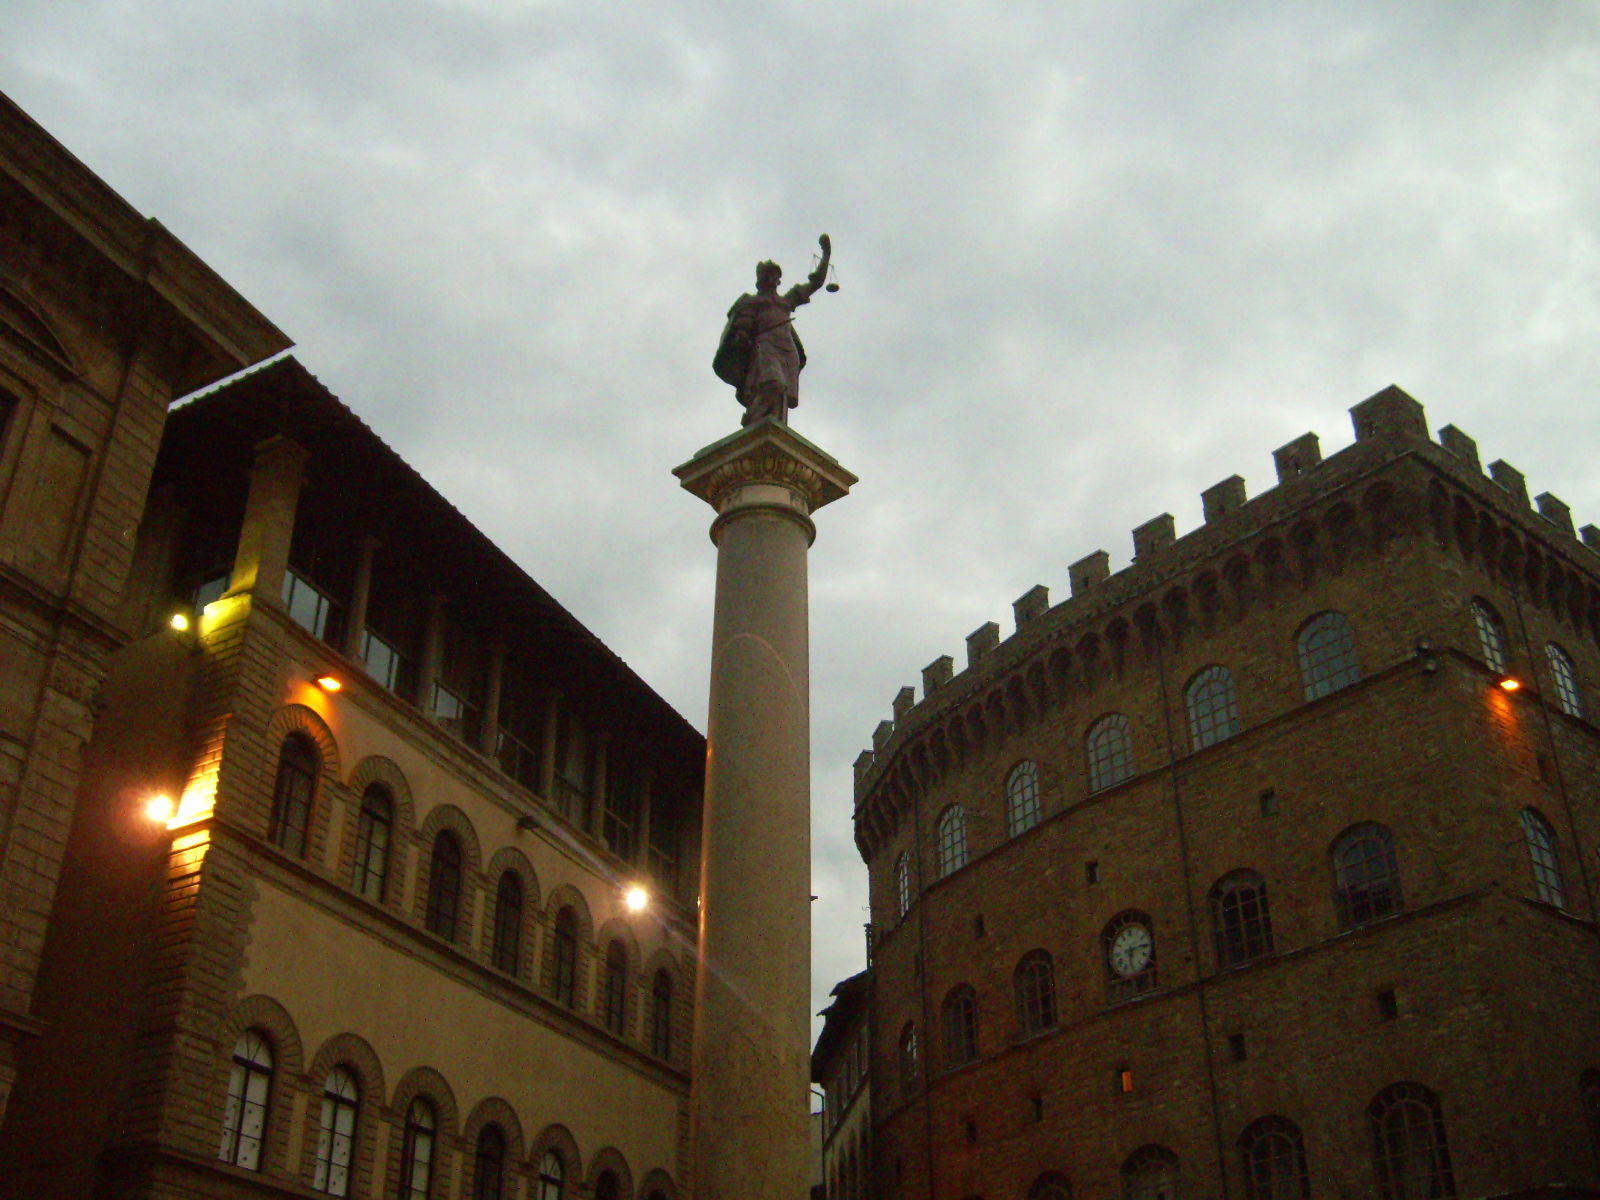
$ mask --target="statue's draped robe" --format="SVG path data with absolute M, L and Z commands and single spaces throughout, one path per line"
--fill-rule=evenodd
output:
M 737 400 L 746 407 L 745 425 L 767 417 L 786 420 L 786 409 L 797 406 L 799 374 L 806 361 L 803 347 L 793 327 L 793 309 L 809 301 L 809 296 L 798 286 L 783 295 L 744 294 L 731 307 L 713 365 L 716 375 L 735 387 Z M 732 335 L 739 330 L 748 335 L 748 341 L 741 344 Z

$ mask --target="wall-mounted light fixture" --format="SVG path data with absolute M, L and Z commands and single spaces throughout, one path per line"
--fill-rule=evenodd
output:
M 171 629 L 180 633 L 188 631 L 192 625 L 188 614 L 179 610 L 172 614 L 168 623 Z
M 642 912 L 649 904 L 649 893 L 643 886 L 635 884 L 628 887 L 624 893 L 624 903 L 631 912 Z
M 1522 685 L 1520 681 L 1514 677 L 1508 675 L 1502 677 L 1498 682 L 1498 686 L 1503 690 L 1507 692 L 1515 692 L 1521 689 Z
M 175 814 L 176 806 L 171 796 L 164 793 L 158 793 L 150 796 L 146 802 L 144 810 L 145 816 L 153 822 L 163 824 L 169 823 Z
M 333 693 L 340 691 L 343 685 L 339 679 L 331 674 L 326 673 L 316 677 L 315 682 L 317 686 L 326 692 Z
M 518 817 L 516 825 L 519 830 L 535 831 L 543 827 L 537 818 L 529 812 Z

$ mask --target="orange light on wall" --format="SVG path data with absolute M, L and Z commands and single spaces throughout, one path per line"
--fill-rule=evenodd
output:
M 171 821 L 176 811 L 176 806 L 171 796 L 162 793 L 153 795 L 147 800 L 144 810 L 146 817 L 153 822 L 164 824 Z
M 315 682 L 318 687 L 329 693 L 335 693 L 342 689 L 342 682 L 336 677 L 330 674 L 324 674 L 316 677 Z
M 1505 676 L 1499 682 L 1499 687 L 1506 692 L 1515 692 L 1521 689 L 1522 686 L 1519 680 L 1510 676 Z

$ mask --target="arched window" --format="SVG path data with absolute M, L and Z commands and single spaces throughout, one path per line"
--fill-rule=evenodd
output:
M 1089 786 L 1090 793 L 1098 792 L 1130 778 L 1133 773 L 1129 719 L 1124 714 L 1113 713 L 1100 718 L 1089 730 L 1086 740 Z
M 907 1022 L 903 1028 L 898 1041 L 898 1060 L 901 1091 L 903 1097 L 908 1099 L 916 1093 L 920 1080 L 920 1065 L 917 1032 L 913 1022 Z
M 894 882 L 897 919 L 904 919 L 909 911 L 911 904 L 910 864 L 908 854 L 903 851 L 896 860 L 894 868 Z
M 491 958 L 494 966 L 508 974 L 517 975 L 520 964 L 520 948 L 522 925 L 523 891 L 520 879 L 515 871 L 507 869 L 502 874 L 497 885 Z
M 1553 829 L 1545 818 L 1535 809 L 1527 808 L 1521 811 L 1521 822 L 1532 871 L 1536 899 L 1560 908 L 1565 908 L 1564 882 L 1560 868 L 1557 839 Z
M 383 784 L 375 783 L 367 788 L 363 796 L 358 818 L 354 871 L 352 883 L 355 890 L 365 898 L 379 903 L 383 902 L 388 869 L 394 810 L 392 798 Z
M 1005 806 L 1008 836 L 1013 837 L 1035 826 L 1041 817 L 1041 803 L 1038 766 L 1033 761 L 1023 761 L 1015 766 L 1005 780 Z
M 1051 956 L 1041 948 L 1028 953 L 1021 959 L 1014 973 L 1014 988 L 1018 1026 L 1021 1036 L 1027 1037 L 1055 1027 L 1056 1017 L 1053 983 L 1053 966 Z
M 1399 1083 L 1383 1090 L 1369 1106 L 1367 1115 L 1381 1200 L 1448 1200 L 1456 1195 L 1440 1105 L 1436 1094 L 1416 1083 Z
M 1122 1175 L 1125 1200 L 1180 1200 L 1178 1158 L 1172 1151 L 1157 1145 L 1147 1145 L 1133 1152 L 1123 1164 Z
M 536 1200 L 563 1200 L 565 1171 L 563 1159 L 556 1150 L 547 1150 L 541 1158 L 538 1173 Z
M 965 807 L 955 803 L 945 810 L 938 820 L 936 851 L 938 876 L 942 878 L 965 866 L 968 860 L 967 817 Z
M 418 1097 L 411 1101 L 406 1114 L 402 1146 L 400 1200 L 429 1200 L 432 1195 L 433 1169 L 437 1123 L 434 1106 L 426 1098 Z
M 673 985 L 670 973 L 665 968 L 657 970 L 653 978 L 651 998 L 651 1052 L 661 1059 L 670 1059 L 672 1040 L 671 1034 Z
M 1592 1151 L 1595 1157 L 1596 1165 L 1600 1167 L 1600 1069 L 1591 1068 L 1584 1071 L 1580 1078 L 1580 1098 L 1586 1120 Z
M 1375 823 L 1363 823 L 1348 830 L 1337 839 L 1332 850 L 1335 879 L 1335 897 L 1339 928 L 1354 928 L 1401 911 L 1402 899 L 1399 870 L 1391 833 L 1386 827 Z
M 1316 700 L 1359 680 L 1359 668 L 1356 661 L 1353 628 L 1347 617 L 1342 613 L 1331 611 L 1316 615 L 1302 627 L 1297 639 L 1297 649 L 1304 697 L 1307 701 Z
M 310 739 L 301 733 L 290 733 L 281 747 L 268 832 L 271 841 L 291 854 L 303 857 L 306 851 L 307 837 L 316 779 L 321 767 L 320 756 Z
M 1210 901 L 1218 968 L 1225 968 L 1242 964 L 1271 953 L 1272 940 L 1265 882 L 1257 873 L 1247 870 L 1237 870 L 1221 878 L 1211 890 Z
M 1154 990 L 1157 985 L 1157 972 L 1152 923 L 1146 914 L 1130 910 L 1120 914 L 1107 923 L 1100 936 L 1106 972 L 1108 1003 L 1114 1003 Z
M 1547 643 L 1546 651 L 1554 683 L 1555 696 L 1559 707 L 1565 714 L 1582 719 L 1586 716 L 1579 687 L 1576 669 L 1572 659 L 1561 647 L 1554 643 Z
M 975 1060 L 978 1054 L 977 1003 L 975 990 L 969 985 L 958 985 L 947 994 L 942 1005 L 945 1067 L 953 1069 Z
M 428 930 L 447 940 L 453 941 L 456 936 L 462 884 L 462 853 L 460 843 L 454 834 L 448 831 L 441 831 L 435 838 L 431 856 L 425 924 Z
M 603 1005 L 603 1019 L 606 1026 L 611 1032 L 620 1035 L 624 1033 L 626 1014 L 627 960 L 626 949 L 620 941 L 612 940 L 606 948 Z
M 1240 721 L 1236 694 L 1231 674 L 1227 668 L 1215 665 L 1202 669 L 1192 680 L 1186 690 L 1186 704 L 1192 749 L 1199 750 L 1231 737 L 1239 731 Z
M 234 1047 L 218 1158 L 223 1161 L 252 1170 L 258 1170 L 264 1141 L 274 1063 L 271 1046 L 262 1031 L 252 1028 L 242 1034 Z
M 1258 1119 L 1245 1129 L 1238 1142 L 1247 1200 L 1310 1200 L 1309 1180 L 1302 1134 L 1294 1123 L 1280 1116 L 1268 1116 Z
M 504 1172 L 506 1152 L 506 1138 L 498 1125 L 491 1123 L 485 1125 L 479 1133 L 476 1145 L 474 1164 L 473 1200 L 502 1200 L 504 1189 Z
M 313 1184 L 316 1189 L 338 1197 L 350 1195 L 354 1165 L 355 1132 L 360 1102 L 359 1088 L 351 1071 L 342 1065 L 333 1069 L 325 1079 L 321 1105 Z
M 555 924 L 554 947 L 554 973 L 553 988 L 556 1000 L 570 1008 L 576 1007 L 576 975 L 578 927 L 576 914 L 571 907 L 563 907 L 558 913 Z
M 620 1187 L 617 1175 L 611 1169 L 602 1172 L 596 1181 L 593 1195 L 595 1200 L 619 1200 Z
M 1485 663 L 1495 673 L 1504 673 L 1508 666 L 1506 629 L 1500 615 L 1485 599 L 1475 597 L 1471 603 L 1471 611 L 1478 636 L 1480 652 Z
M 1040 1176 L 1031 1186 L 1028 1192 L 1028 1200 L 1071 1200 L 1072 1193 L 1069 1180 L 1060 1173 L 1051 1172 Z

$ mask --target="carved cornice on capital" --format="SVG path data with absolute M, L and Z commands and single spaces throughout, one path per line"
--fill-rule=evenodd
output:
M 674 470 L 684 488 L 725 514 L 731 503 L 792 504 L 802 518 L 847 494 L 857 477 L 820 449 L 785 426 L 763 421 L 704 448 L 690 461 Z
M 714 468 L 704 483 L 705 498 L 720 511 L 729 492 L 738 487 L 753 484 L 767 484 L 787 487 L 804 506 L 807 513 L 825 500 L 826 484 L 821 474 L 805 463 L 788 456 L 774 453 L 764 453 L 731 460 Z

